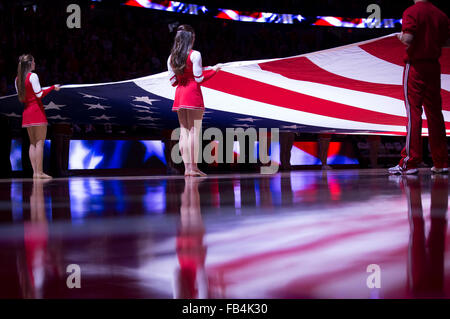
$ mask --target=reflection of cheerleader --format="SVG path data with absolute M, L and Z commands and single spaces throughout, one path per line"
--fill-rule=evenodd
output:
M 205 233 L 200 210 L 200 199 L 198 189 L 198 181 L 187 178 L 185 181 L 185 190 L 181 198 L 181 225 L 177 237 L 176 246 L 176 250 L 178 258 L 179 266 L 175 273 L 174 297 L 182 299 L 208 298 L 208 287 L 207 278 L 204 265 L 206 257 L 206 248 L 203 242 L 204 233 Z
M 52 241 L 52 247 L 48 246 L 49 238 L 49 232 L 45 206 L 44 193 L 44 184 L 49 181 L 40 180 L 33 181 L 33 190 L 30 199 L 30 221 L 24 223 L 24 256 L 20 255 L 17 261 L 21 291 L 24 298 L 45 298 L 48 296 L 49 284 L 56 283 L 60 287 L 61 280 L 63 275 L 63 269 L 61 265 L 59 249 L 55 249 L 55 240 Z M 58 296 L 58 291 L 54 291 L 55 295 Z M 53 290 L 56 286 L 50 286 Z
M 24 223 L 24 241 L 26 261 L 26 271 L 22 271 L 20 274 L 22 291 L 25 298 L 43 298 L 43 287 L 45 279 L 45 262 L 47 254 L 48 234 L 48 224 L 45 213 L 45 207 L 43 185 L 44 181 L 35 181 L 33 184 L 33 190 L 30 199 L 30 222 Z
M 19 59 L 18 72 L 15 84 L 19 100 L 25 104 L 23 114 L 22 127 L 27 128 L 30 141 L 29 155 L 33 170 L 33 178 L 52 178 L 43 172 L 43 154 L 44 144 L 47 132 L 47 120 L 41 99 L 54 89 L 57 91 L 59 90 L 59 85 L 55 85 L 47 89 L 42 90 L 40 85 L 38 76 L 32 72 L 35 68 L 35 62 L 33 56 L 29 55 L 22 55 Z
M 177 87 L 173 106 L 172 110 L 177 112 L 180 124 L 180 150 L 185 166 L 185 176 L 202 176 L 206 175 L 198 169 L 197 165 L 199 144 L 199 137 L 204 111 L 204 104 L 200 84 L 213 76 L 221 67 L 217 65 L 211 70 L 203 70 L 202 65 L 202 58 L 200 52 L 192 50 L 195 39 L 195 34 L 193 28 L 188 25 L 182 25 L 178 27 L 177 32 L 172 50 L 167 63 L 171 85 Z

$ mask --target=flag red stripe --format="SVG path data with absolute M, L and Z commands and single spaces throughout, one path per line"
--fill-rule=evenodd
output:
M 403 60 L 406 51 L 406 47 L 398 40 L 396 36 L 392 36 L 368 43 L 359 46 L 361 48 L 370 54 L 376 57 L 386 61 L 403 67 L 405 64 Z M 441 72 L 445 74 L 450 74 L 450 63 L 443 61 L 450 61 L 450 48 L 443 48 L 442 53 L 441 60 Z
M 387 114 L 363 109 L 346 105 L 295 92 L 237 75 L 222 71 L 201 86 L 229 94 L 256 101 L 299 111 L 336 118 L 338 119 L 368 123 L 386 125 L 395 125 L 406 126 L 406 117 Z M 422 126 L 427 127 L 426 120 Z
M 329 72 L 321 68 L 305 57 L 297 57 L 274 61 L 258 64 L 263 70 L 279 74 L 288 78 L 296 80 L 306 81 L 328 85 L 336 87 L 380 95 L 395 98 L 400 100 L 404 100 L 403 91 L 403 87 L 399 85 L 380 84 L 361 81 L 348 78 Z M 450 92 L 442 90 L 441 93 L 443 105 L 443 109 L 449 111 L 450 109 Z

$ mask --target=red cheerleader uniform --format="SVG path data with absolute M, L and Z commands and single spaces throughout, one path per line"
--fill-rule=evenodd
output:
M 213 76 L 216 72 L 213 70 L 202 70 L 202 61 L 200 52 L 192 50 L 188 55 L 185 68 L 182 75 L 176 75 L 170 64 L 170 56 L 167 62 L 168 66 L 170 81 L 173 87 L 177 86 L 172 111 L 177 111 L 180 109 L 204 109 L 204 103 L 202 94 L 200 84 Z
M 41 99 L 53 90 L 55 86 L 42 90 L 40 85 L 38 76 L 35 73 L 29 72 L 25 80 L 25 90 L 26 94 L 25 99 L 25 105 L 23 113 L 22 127 L 26 127 L 46 125 L 48 124 L 43 105 Z M 16 91 L 17 89 L 17 77 L 16 79 Z
M 206 247 L 203 242 L 204 234 L 204 229 L 201 227 L 186 226 L 185 229 L 181 229 L 176 239 L 176 250 L 180 268 L 180 286 L 183 288 L 180 290 L 186 294 L 179 297 L 186 299 L 200 298 L 199 293 L 198 281 L 201 277 L 198 273 L 201 268 L 204 268 L 206 256 Z

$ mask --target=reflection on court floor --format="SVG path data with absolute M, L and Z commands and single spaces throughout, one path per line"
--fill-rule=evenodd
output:
M 257 174 L 215 175 L 204 178 L 162 177 L 121 177 L 56 179 L 48 182 L 22 179 L 0 181 L 0 265 L 0 297 L 25 298 L 88 298 L 111 297 L 142 298 L 379 298 L 448 297 L 450 285 L 446 244 L 450 239 L 447 233 L 448 176 L 432 176 L 424 169 L 419 176 L 388 176 L 381 170 L 341 170 L 337 171 L 305 171 L 263 176 Z M 81 268 L 81 288 L 68 289 L 67 284 L 67 266 L 76 264 Z M 368 265 L 378 265 L 380 270 L 380 288 L 368 287 Z

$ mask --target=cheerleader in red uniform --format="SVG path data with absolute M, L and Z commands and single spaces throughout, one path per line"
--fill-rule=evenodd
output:
M 202 58 L 200 52 L 192 50 L 195 39 L 195 34 L 193 28 L 188 25 L 182 25 L 178 27 L 177 32 L 171 52 L 167 62 L 170 80 L 172 86 L 176 87 L 175 99 L 172 110 L 177 112 L 180 124 L 180 149 L 185 167 L 185 176 L 205 176 L 206 174 L 199 170 L 197 165 L 199 146 L 199 135 L 201 128 L 204 110 L 204 104 L 200 84 L 210 78 L 220 70 L 220 66 L 216 65 L 210 70 L 203 70 L 202 65 Z
M 59 91 L 59 85 L 54 85 L 42 91 L 37 74 L 33 73 L 35 69 L 35 63 L 34 59 L 30 54 L 20 56 L 19 60 L 17 76 L 15 83 L 19 99 L 24 105 L 23 117 L 22 122 L 22 126 L 27 128 L 30 141 L 29 155 L 33 170 L 33 178 L 48 179 L 52 177 L 43 172 L 43 154 L 44 146 L 47 130 L 47 120 L 41 99 L 53 90 Z

